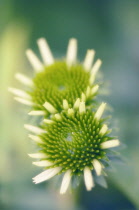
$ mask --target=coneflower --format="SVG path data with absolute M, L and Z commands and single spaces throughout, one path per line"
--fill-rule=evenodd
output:
M 34 52 L 29 48 L 26 53 L 29 60 L 35 72 L 34 76 L 32 79 L 20 73 L 16 73 L 16 79 L 28 87 L 28 90 L 26 91 L 14 88 L 8 88 L 16 96 L 15 99 L 20 102 L 26 105 L 33 107 L 34 111 L 29 114 L 32 115 L 48 115 L 48 112 L 44 109 L 43 105 L 46 101 L 51 104 L 60 112 L 62 109 L 62 105 L 63 99 L 68 100 L 69 106 L 73 106 L 74 101 L 78 98 L 82 98 L 82 101 L 86 101 L 86 105 L 92 105 L 94 98 L 98 94 L 99 85 L 95 83 L 96 75 L 102 63 L 100 59 L 96 60 L 96 62 L 92 62 L 94 61 L 95 50 L 87 50 L 85 58 L 83 62 L 79 62 L 77 58 L 77 40 L 73 38 L 69 40 L 69 42 L 66 57 L 62 59 L 55 60 L 45 39 L 42 38 L 37 41 L 42 58 L 43 62 L 38 59 Z
M 92 111 L 86 107 L 85 103 L 78 98 L 74 103 L 73 107 L 69 108 L 67 99 L 63 101 L 63 111 L 59 113 L 58 112 L 54 113 L 55 108 L 54 106 L 44 102 L 44 106 L 47 111 L 51 113 L 51 119 L 44 119 L 44 124 L 41 129 L 37 127 L 30 125 L 26 125 L 24 127 L 36 135 L 28 135 L 32 140 L 36 141 L 39 147 L 39 152 L 34 154 L 29 154 L 30 157 L 38 159 L 39 160 L 32 163 L 35 165 L 46 168 L 44 171 L 32 179 L 36 184 L 47 180 L 58 174 L 63 173 L 63 178 L 60 190 L 61 195 L 67 191 L 67 190 L 73 177 L 83 176 L 86 188 L 89 191 L 94 187 L 95 183 L 95 177 L 99 176 L 103 176 L 105 169 L 109 164 L 110 160 L 108 156 L 110 150 L 114 147 L 119 146 L 120 142 L 109 135 L 110 131 L 108 127 L 103 118 L 101 118 L 105 108 L 106 103 L 102 103 L 96 111 Z

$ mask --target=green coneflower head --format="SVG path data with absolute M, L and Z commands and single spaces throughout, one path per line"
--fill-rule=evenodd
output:
M 25 128 L 37 135 L 30 135 L 30 138 L 37 142 L 40 149 L 38 153 L 34 154 L 30 154 L 30 157 L 40 159 L 32 164 L 34 164 L 41 167 L 45 167 L 45 171 L 33 178 L 33 180 L 36 184 L 45 181 L 58 174 L 64 173 L 64 174 L 60 190 L 61 195 L 66 192 L 73 177 L 84 175 L 85 186 L 87 190 L 91 190 L 94 186 L 95 181 L 95 177 L 102 176 L 105 169 L 109 164 L 109 159 L 107 154 L 111 148 L 120 145 L 119 140 L 113 138 L 109 136 L 110 131 L 105 123 L 105 120 L 101 117 L 104 111 L 106 104 L 102 103 L 99 107 L 96 112 L 94 112 L 86 107 L 85 103 L 78 98 L 74 103 L 73 107 L 69 108 L 68 100 L 63 100 L 63 111 L 59 113 L 53 111 L 56 110 L 54 106 L 46 102 L 44 105 L 48 112 L 51 112 L 51 119 L 44 119 L 44 124 L 42 128 L 29 125 L 25 125 Z
M 69 41 L 66 58 L 59 60 L 55 60 L 45 39 L 42 38 L 37 41 L 43 61 L 43 63 L 39 60 L 32 50 L 28 49 L 26 53 L 29 60 L 35 71 L 34 78 L 30 79 L 24 75 L 20 74 L 21 73 L 16 74 L 16 78 L 22 83 L 29 87 L 28 91 L 24 91 L 17 89 L 13 88 L 9 88 L 10 91 L 16 95 L 15 99 L 20 102 L 27 105 L 33 107 L 36 112 L 33 112 L 34 115 L 48 115 L 48 112 L 44 109 L 43 105 L 46 101 L 50 103 L 60 112 L 62 109 L 62 105 L 63 99 L 67 99 L 70 106 L 73 106 L 74 101 L 78 98 L 82 98 L 83 101 L 86 101 L 86 105 L 92 105 L 94 98 L 98 94 L 99 85 L 94 83 L 96 76 L 97 72 L 101 65 L 101 60 L 99 59 L 93 64 L 95 52 L 94 50 L 88 50 L 85 57 L 84 61 L 82 63 L 77 60 L 77 39 L 70 39 Z

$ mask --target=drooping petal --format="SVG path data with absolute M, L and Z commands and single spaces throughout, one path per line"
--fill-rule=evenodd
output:
M 40 183 L 47 180 L 51 178 L 60 172 L 62 168 L 61 167 L 57 167 L 55 168 L 54 168 L 46 170 L 35 177 L 33 178 L 33 182 L 36 184 Z
M 89 192 L 94 186 L 94 183 L 92 174 L 90 169 L 88 169 L 90 168 L 86 166 L 84 169 L 84 179 L 86 188 Z
M 96 172 L 99 177 L 101 175 L 102 167 L 101 163 L 96 159 L 93 160 L 93 165 Z
M 61 186 L 60 190 L 60 194 L 64 194 L 67 190 L 69 186 L 71 178 L 72 177 L 71 174 L 72 171 L 69 169 L 64 175 Z

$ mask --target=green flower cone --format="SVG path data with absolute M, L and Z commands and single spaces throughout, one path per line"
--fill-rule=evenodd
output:
M 109 150 L 114 147 L 119 146 L 120 141 L 109 136 L 110 130 L 108 130 L 107 124 L 104 123 L 106 120 L 101 117 L 104 111 L 106 104 L 102 103 L 99 107 L 96 112 L 93 112 L 85 106 L 85 102 L 83 102 L 78 98 L 75 102 L 73 107 L 69 109 L 69 105 L 67 100 L 63 100 L 63 110 L 61 113 L 57 113 L 56 109 L 51 105 L 46 102 L 43 106 L 52 114 L 50 119 L 44 119 L 44 124 L 41 128 L 26 124 L 25 128 L 37 135 L 29 135 L 31 139 L 36 141 L 40 149 L 38 153 L 29 155 L 40 160 L 32 163 L 40 167 L 45 167 L 46 170 L 40 174 L 36 176 L 33 180 L 36 184 L 45 181 L 58 174 L 64 173 L 60 191 L 61 194 L 65 193 L 67 190 L 71 181 L 72 177 L 79 176 L 84 176 L 85 185 L 87 190 L 91 190 L 94 186 L 95 181 L 94 178 L 96 176 L 102 176 L 109 165 L 110 159 L 107 154 L 109 154 Z M 93 173 L 95 176 L 93 177 Z
M 84 60 L 82 63 L 77 60 L 77 39 L 70 39 L 68 46 L 66 58 L 59 60 L 54 60 L 53 56 L 45 39 L 42 38 L 38 40 L 38 45 L 43 59 L 43 63 L 38 59 L 32 50 L 27 50 L 26 54 L 35 71 L 34 79 L 29 79 L 29 78 L 19 73 L 16 74 L 16 78 L 22 83 L 28 87 L 27 91 L 23 91 L 19 89 L 9 88 L 10 91 L 16 95 L 15 99 L 20 102 L 27 105 L 32 107 L 35 112 L 31 112 L 30 115 L 44 115 L 49 117 L 49 113 L 44 109 L 43 105 L 46 101 L 52 104 L 59 112 L 62 111 L 62 107 L 63 99 L 67 99 L 72 107 L 77 98 L 80 98 L 84 101 L 86 101 L 86 105 L 91 106 L 96 104 L 95 97 L 98 93 L 99 85 L 95 83 L 96 74 L 99 69 L 101 65 L 101 60 L 99 59 L 93 64 L 94 57 L 95 53 L 94 50 L 88 50 Z

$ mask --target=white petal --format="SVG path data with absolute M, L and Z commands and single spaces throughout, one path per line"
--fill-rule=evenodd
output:
M 71 108 L 69 109 L 68 110 L 68 114 L 69 116 L 73 116 L 74 112 L 75 111 Z
M 84 93 L 82 93 L 81 96 L 81 100 L 84 101 L 86 100 L 86 97 Z
M 100 59 L 99 58 L 93 66 L 91 70 L 90 81 L 91 86 L 93 84 L 97 73 L 102 63 Z
M 35 54 L 31 49 L 28 49 L 26 52 L 26 54 L 30 63 L 36 72 L 39 72 L 43 70 L 43 65 Z
M 70 66 L 76 61 L 77 49 L 77 40 L 73 38 L 69 40 L 69 42 L 67 52 L 66 61 L 68 66 Z
M 88 85 L 86 92 L 86 96 L 89 97 L 91 92 L 91 89 Z
M 95 77 L 97 73 L 102 63 L 103 62 L 99 59 L 98 59 L 93 66 L 91 70 L 91 75 L 92 73 Z
M 44 38 L 40 38 L 37 42 L 40 50 L 40 52 L 42 56 L 43 60 L 46 65 L 50 65 L 54 63 L 54 59 L 48 44 L 46 40 Z
M 92 174 L 90 169 L 88 169 L 90 168 L 86 166 L 84 169 L 84 179 L 87 191 L 88 190 L 89 191 L 94 187 L 94 183 Z
M 67 99 L 63 100 L 63 107 L 66 111 L 69 107 L 69 105 L 67 100 L 65 100 Z
M 42 121 L 48 124 L 52 124 L 54 121 L 49 119 L 45 119 Z
M 79 108 L 80 102 L 80 98 L 79 98 L 75 101 L 74 106 L 74 108 L 77 109 Z
M 94 59 L 95 51 L 93 50 L 87 50 L 87 52 L 83 65 L 86 70 L 89 71 L 92 65 Z
M 90 85 L 92 85 L 94 83 L 95 79 L 95 75 L 92 73 L 90 76 Z
M 52 163 L 51 162 L 46 160 L 41 160 L 43 161 L 38 161 L 31 163 L 37 166 L 42 167 L 52 166 L 54 164 Z
M 50 113 L 54 114 L 58 111 L 54 108 L 54 106 L 48 102 L 45 102 L 43 105 Z
M 99 177 L 101 175 L 102 167 L 101 163 L 96 159 L 93 160 L 93 165 L 96 172 Z
M 94 116 L 95 119 L 100 120 L 101 117 L 103 113 L 106 106 L 106 103 L 102 103 L 99 107 Z
M 19 97 L 15 97 L 14 99 L 19 102 L 25 105 L 32 106 L 34 106 L 34 103 L 30 101 Z
M 49 156 L 43 153 L 34 153 L 32 154 L 27 154 L 32 158 L 37 158 L 38 159 L 43 158 L 47 158 Z
M 31 99 L 31 96 L 24 91 L 20 90 L 21 89 L 11 88 L 12 87 L 8 88 L 9 91 L 17 96 L 18 96 L 22 98 Z
M 108 128 L 109 127 L 105 124 L 104 124 L 101 129 L 99 133 L 103 135 L 107 132 Z
M 64 175 L 61 186 L 60 190 L 60 194 L 64 194 L 67 190 L 69 186 L 71 178 L 71 172 L 73 172 L 69 169 Z
M 41 139 L 40 137 L 33 135 L 30 134 L 28 135 L 29 137 L 30 138 L 34 141 L 41 144 L 45 144 L 44 143 Z
M 98 91 L 99 87 L 99 85 L 96 85 L 92 88 L 91 93 L 93 95 Z
M 58 120 L 58 121 L 62 119 L 60 114 L 55 114 L 54 117 L 55 115 L 56 120 Z
M 39 110 L 36 110 L 29 112 L 28 115 L 35 116 L 44 116 L 46 113 L 43 111 Z
M 102 149 L 106 149 L 119 146 L 120 145 L 120 141 L 117 139 L 115 140 L 111 140 L 101 143 L 101 147 Z
M 17 80 L 21 82 L 22 84 L 32 87 L 34 86 L 33 81 L 29 78 L 22 74 L 19 73 L 18 72 L 15 76 Z
M 81 114 L 85 112 L 86 111 L 85 102 L 80 102 L 79 109 L 79 113 Z
M 28 130 L 34 133 L 39 135 L 43 133 L 46 133 L 46 131 L 36 126 L 28 125 L 30 124 L 25 124 L 24 127 Z
M 37 184 L 47 180 L 51 178 L 57 174 L 59 173 L 62 168 L 61 167 L 57 167 L 55 168 L 54 168 L 46 170 L 35 177 L 33 179 L 33 183 L 34 181 L 36 185 Z

